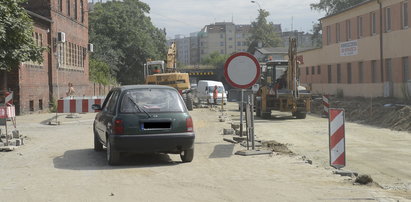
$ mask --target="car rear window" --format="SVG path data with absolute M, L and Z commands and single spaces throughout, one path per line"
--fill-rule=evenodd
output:
M 181 99 L 180 95 L 175 90 L 167 89 L 158 89 L 152 88 L 150 89 L 135 89 L 126 91 L 122 99 L 120 110 L 121 113 L 137 113 L 146 111 L 147 112 L 184 112 L 185 110 L 184 104 Z

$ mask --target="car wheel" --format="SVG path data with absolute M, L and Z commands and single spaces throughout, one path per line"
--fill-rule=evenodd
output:
M 299 119 L 305 119 L 306 117 L 306 113 L 297 111 L 295 114 L 296 118 Z
M 93 130 L 94 136 L 94 150 L 97 151 L 102 151 L 103 149 L 103 145 L 100 141 L 98 137 L 98 135 L 95 130 Z
M 189 111 L 192 111 L 193 109 L 193 99 L 191 94 L 187 94 L 186 97 L 186 106 Z
M 193 159 L 194 153 L 194 149 L 192 148 L 193 149 L 188 149 L 181 152 L 180 155 L 182 162 L 191 162 Z
M 116 151 L 112 147 L 111 143 L 108 137 L 107 138 L 107 160 L 109 165 L 118 165 L 119 160 L 120 156 L 120 153 Z

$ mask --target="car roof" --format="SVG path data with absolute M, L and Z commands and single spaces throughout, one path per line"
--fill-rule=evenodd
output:
M 175 88 L 169 86 L 161 85 L 123 85 L 125 86 L 120 86 L 113 89 L 119 89 L 123 91 L 125 90 L 138 89 L 149 89 L 147 88 L 154 89 L 170 89 L 175 90 Z

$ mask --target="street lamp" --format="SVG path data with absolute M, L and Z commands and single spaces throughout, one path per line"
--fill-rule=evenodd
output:
M 256 1 L 251 1 L 251 3 L 254 3 L 258 5 L 260 11 L 261 9 L 262 11 L 260 4 Z

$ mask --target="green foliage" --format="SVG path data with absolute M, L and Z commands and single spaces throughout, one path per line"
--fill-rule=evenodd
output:
M 222 68 L 224 65 L 229 56 L 227 55 L 219 54 L 217 51 L 210 54 L 203 59 L 202 60 L 201 64 L 206 65 L 210 65 L 215 67 L 216 68 Z
M 258 45 L 259 41 L 260 42 L 262 43 L 262 47 L 277 47 L 281 45 L 281 39 L 277 35 L 277 31 L 276 31 L 273 23 L 271 22 L 267 22 L 267 17 L 269 16 L 269 12 L 263 9 L 259 9 L 259 15 L 254 22 L 251 23 L 251 35 L 249 39 L 250 45 L 248 49 L 248 52 L 253 53 Z
M 121 1 L 102 3 L 97 3 L 89 16 L 90 42 L 96 45 L 93 57 L 96 61 L 105 62 L 110 68 L 110 74 L 114 76 L 120 84 L 135 84 L 144 82 L 143 65 L 149 57 L 155 60 L 164 60 L 167 51 L 165 34 L 163 30 L 157 28 L 152 24 L 151 20 L 147 15 L 150 10 L 149 5 L 137 0 L 125 0 Z
M 358 4 L 367 1 L 365 0 L 319 0 L 319 2 L 310 4 L 311 9 L 319 11 L 323 11 L 326 12 L 326 15 L 331 15 L 340 12 L 345 9 L 349 8 Z
M 104 85 L 113 84 L 113 80 L 114 80 L 111 75 L 111 70 L 109 65 L 105 62 L 94 59 L 91 59 L 89 64 L 90 80 Z
M 311 39 L 313 43 L 314 47 L 322 47 L 322 27 L 320 23 L 315 23 L 313 26 L 313 31 L 312 29 L 313 35 L 312 34 Z
M 0 0 L 0 69 L 10 70 L 16 68 L 18 68 L 21 63 L 26 61 L 41 62 L 43 61 L 43 56 L 42 54 L 46 49 L 36 45 L 32 36 L 33 24 L 31 19 L 23 7 L 19 6 L 25 2 L 24 0 Z
M 323 11 L 327 14 L 325 15 L 331 15 L 342 11 L 345 9 L 349 8 L 366 1 L 367 0 L 319 0 L 319 2 L 310 4 L 310 6 L 312 10 Z M 322 33 L 321 35 L 322 28 L 321 24 L 317 23 L 316 22 L 313 26 L 313 33 L 312 40 L 315 46 L 317 47 L 321 47 L 322 45 Z

